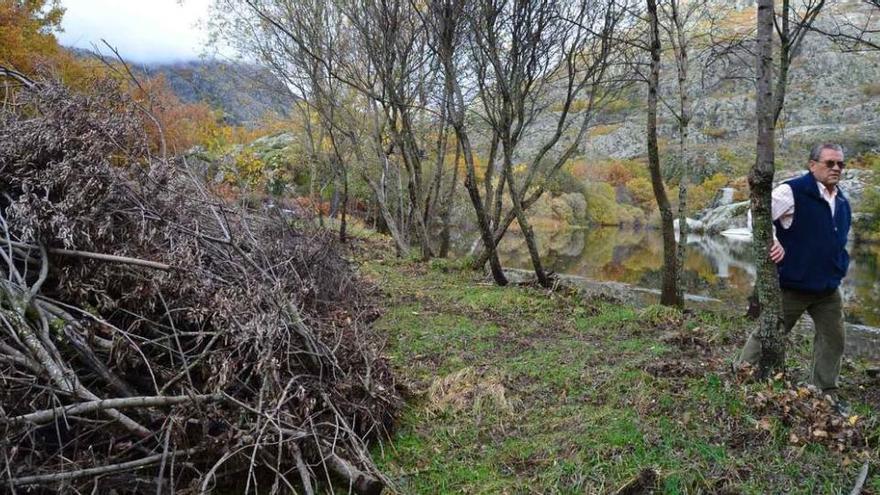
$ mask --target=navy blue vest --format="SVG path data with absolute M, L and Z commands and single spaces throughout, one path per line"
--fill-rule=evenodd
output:
M 845 247 L 851 223 L 851 211 L 849 203 L 839 189 L 835 201 L 835 212 L 832 218 L 830 206 L 822 197 L 818 189 L 818 183 L 810 172 L 804 175 L 786 182 L 792 188 L 795 207 L 793 221 L 788 229 L 783 228 L 779 221 L 774 222 L 776 226 L 776 235 L 785 250 L 784 260 L 778 266 L 781 287 L 807 292 L 824 292 L 836 289 L 847 272 L 849 261 L 849 256 Z

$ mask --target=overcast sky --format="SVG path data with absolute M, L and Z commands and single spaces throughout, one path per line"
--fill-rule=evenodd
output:
M 104 39 L 117 48 L 126 60 L 137 63 L 166 62 L 197 59 L 208 36 L 198 25 L 206 17 L 210 0 L 185 0 L 181 3 L 177 0 L 62 0 L 61 4 L 66 9 L 62 23 L 63 31 L 56 36 L 63 45 L 88 49 L 92 49 L 92 43 L 99 45 L 103 52 L 108 52 L 100 40 Z

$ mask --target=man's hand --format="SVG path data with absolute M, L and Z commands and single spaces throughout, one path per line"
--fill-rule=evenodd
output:
M 779 241 L 774 239 L 773 245 L 771 246 L 770 253 L 770 259 L 776 264 L 780 263 L 783 259 L 785 254 L 785 250 L 779 242 Z

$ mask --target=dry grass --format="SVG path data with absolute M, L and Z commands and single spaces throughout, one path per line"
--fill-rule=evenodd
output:
M 500 414 L 508 416 L 513 415 L 516 409 L 516 401 L 509 398 L 505 387 L 497 376 L 484 376 L 472 367 L 466 367 L 447 375 L 436 378 L 429 386 L 426 394 L 427 398 L 426 412 L 434 415 L 444 412 L 457 412 L 480 410 L 489 408 Z

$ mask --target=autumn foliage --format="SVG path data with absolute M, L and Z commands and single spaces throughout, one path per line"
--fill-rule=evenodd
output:
M 123 85 L 138 104 L 156 120 L 146 129 L 154 151 L 160 151 L 164 146 L 170 154 L 182 152 L 198 143 L 241 142 L 254 136 L 242 129 L 225 125 L 217 112 L 204 103 L 183 103 L 168 86 L 163 76 L 149 77 L 130 73 L 119 60 L 99 60 L 93 57 L 77 56 L 60 45 L 54 34 L 59 28 L 64 11 L 57 0 L 0 0 L 0 65 L 14 69 L 33 78 L 44 74 L 63 82 L 69 89 L 87 94 L 102 86 L 101 80 L 112 79 Z

